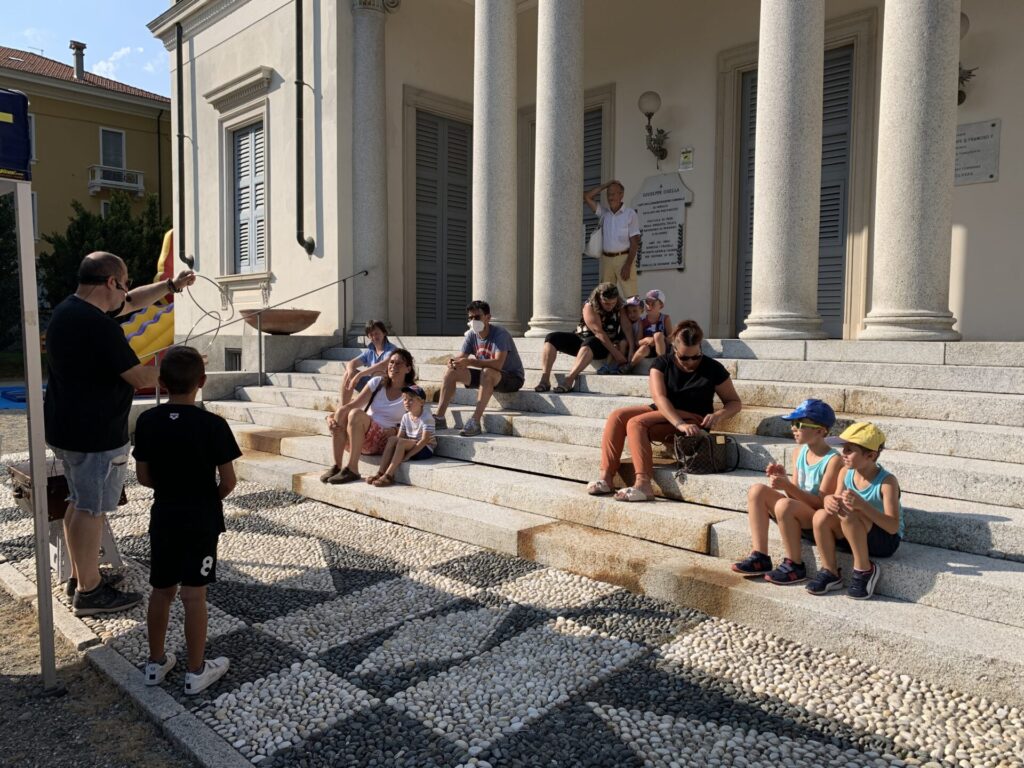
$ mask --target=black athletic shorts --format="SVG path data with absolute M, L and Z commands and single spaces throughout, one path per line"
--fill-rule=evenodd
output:
M 502 369 L 500 379 L 494 389 L 494 392 L 503 393 L 513 393 L 519 391 L 522 387 L 524 383 L 524 379 L 516 375 L 512 375 Z M 477 368 L 470 368 L 470 382 L 466 387 L 470 389 L 477 389 L 480 385 L 482 370 Z
M 869 556 L 873 558 L 887 558 L 892 556 L 897 550 L 901 542 L 899 534 L 891 534 L 873 524 L 867 536 Z M 836 538 L 836 550 L 848 553 L 852 552 L 848 541 L 844 538 Z M 813 543 L 816 541 L 812 529 L 802 529 L 802 538 Z
M 150 532 L 151 554 L 150 583 L 154 588 L 161 589 L 177 586 L 201 587 L 216 581 L 217 548 L 219 533 L 203 531 L 183 530 L 159 530 Z
M 591 336 L 585 340 L 575 333 L 569 332 L 552 332 L 545 337 L 544 342 L 552 344 L 558 352 L 575 357 L 583 346 L 587 346 L 592 351 L 594 360 L 602 360 L 608 357 L 609 351 L 597 337 Z

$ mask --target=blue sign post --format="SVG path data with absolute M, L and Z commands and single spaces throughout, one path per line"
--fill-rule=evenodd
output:
M 28 100 L 24 93 L 0 88 L 0 179 L 19 181 L 31 181 L 30 163 L 32 154 L 30 129 L 28 115 Z

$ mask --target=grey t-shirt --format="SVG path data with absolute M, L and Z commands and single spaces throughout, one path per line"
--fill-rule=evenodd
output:
M 492 324 L 489 329 L 487 337 L 481 338 L 471 330 L 466 332 L 461 350 L 462 354 L 471 355 L 480 360 L 488 360 L 496 358 L 499 352 L 508 352 L 501 371 L 525 380 L 524 368 L 512 336 L 506 329 Z

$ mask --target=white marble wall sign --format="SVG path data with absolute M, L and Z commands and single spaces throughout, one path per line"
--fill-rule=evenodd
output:
M 955 186 L 998 181 L 1001 120 L 997 118 L 983 121 L 958 125 L 956 135 L 955 174 Z
M 641 246 L 637 258 L 637 272 L 661 269 L 685 270 L 686 207 L 693 201 L 693 193 L 685 184 L 680 173 L 673 172 L 646 177 L 638 194 L 633 197 L 631 204 L 638 212 L 642 234 Z

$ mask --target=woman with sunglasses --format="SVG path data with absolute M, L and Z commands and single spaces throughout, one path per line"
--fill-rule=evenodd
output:
M 652 442 L 664 442 L 677 433 L 693 436 L 699 434 L 702 429 L 711 430 L 722 421 L 739 413 L 742 404 L 726 368 L 715 359 L 704 356 L 701 349 L 703 331 L 694 320 L 684 320 L 674 327 L 670 351 L 654 361 L 649 376 L 649 385 L 653 403 L 647 406 L 633 406 L 615 410 L 607 417 L 602 442 L 601 477 L 587 486 L 590 495 L 612 494 L 614 477 L 620 467 L 623 448 L 628 439 L 635 473 L 634 485 L 615 492 L 615 498 L 625 502 L 647 501 L 654 498 Z M 716 410 L 713 403 L 717 394 L 723 406 Z
M 619 373 L 619 365 L 626 365 L 634 350 L 634 341 L 631 323 L 623 300 L 616 285 L 607 281 L 596 286 L 583 306 L 581 319 L 575 332 L 552 332 L 545 337 L 542 353 L 542 373 L 535 391 L 546 392 L 551 390 L 550 377 L 558 352 L 575 356 L 575 363 L 560 385 L 554 388 L 554 393 L 565 393 L 574 391 L 579 374 L 595 359 L 602 360 L 610 357 L 611 361 L 602 366 L 596 373 L 602 374 Z

